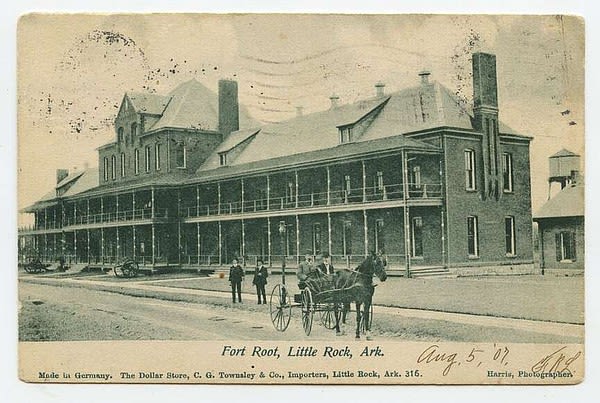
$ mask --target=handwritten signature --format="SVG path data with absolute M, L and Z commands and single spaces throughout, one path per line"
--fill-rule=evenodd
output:
M 553 372 L 564 373 L 571 373 L 569 366 L 572 364 L 581 356 L 582 352 L 578 350 L 574 355 L 566 354 L 566 347 L 565 345 L 552 353 L 543 357 L 532 366 L 531 370 L 535 373 Z

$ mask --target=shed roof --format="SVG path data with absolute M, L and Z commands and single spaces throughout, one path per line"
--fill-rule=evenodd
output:
M 534 220 L 549 218 L 571 217 L 584 216 L 584 187 L 581 183 L 575 185 L 567 186 L 552 198 L 545 203 L 534 216 Z

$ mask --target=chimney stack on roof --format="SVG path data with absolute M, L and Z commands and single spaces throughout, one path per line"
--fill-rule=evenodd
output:
M 303 111 L 304 107 L 302 106 L 296 106 L 296 116 L 298 117 L 303 116 Z
M 219 80 L 218 91 L 218 110 L 219 130 L 225 139 L 231 132 L 239 130 L 239 112 L 238 89 L 238 84 L 236 81 L 223 79 Z
M 383 82 L 379 81 L 375 84 L 376 94 L 376 96 L 379 97 L 383 97 L 384 95 L 384 89 L 385 85 Z
M 334 92 L 329 98 L 331 102 L 331 109 L 335 108 L 339 106 L 339 96 L 337 96 Z
M 59 183 L 69 175 L 69 170 L 67 169 L 57 169 L 56 172 L 56 181 L 57 185 Z
M 420 76 L 421 82 L 422 85 L 426 85 L 429 84 L 429 77 L 431 74 L 431 72 L 427 70 L 422 70 L 418 75 Z

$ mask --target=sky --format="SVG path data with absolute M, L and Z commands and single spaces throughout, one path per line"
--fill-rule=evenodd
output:
M 479 50 L 497 54 L 497 64 L 500 120 L 518 132 L 534 138 L 531 147 L 532 200 L 534 212 L 544 203 L 548 194 L 548 157 L 563 148 L 581 154 L 583 167 L 584 139 L 584 28 L 582 20 L 574 17 L 542 16 L 523 16 L 331 15 L 204 15 L 200 14 L 76 15 L 56 15 L 30 14 L 21 18 L 18 25 L 18 208 L 24 208 L 54 188 L 56 168 L 78 169 L 98 165 L 96 148 L 115 139 L 113 121 L 125 92 L 167 93 L 182 82 L 194 78 L 216 92 L 219 78 L 231 78 L 238 81 L 241 102 L 255 119 L 266 123 L 280 121 L 294 116 L 299 105 L 308 113 L 329 108 L 329 95 L 335 93 L 343 104 L 374 96 L 376 81 L 384 82 L 387 93 L 419 84 L 418 73 L 424 69 L 431 71 L 431 79 L 439 81 L 466 102 L 472 102 L 471 53 Z

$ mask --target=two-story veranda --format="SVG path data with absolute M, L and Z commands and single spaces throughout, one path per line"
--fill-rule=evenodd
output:
M 410 256 L 412 264 L 438 265 L 443 263 L 443 213 L 440 151 L 435 147 L 400 136 L 361 144 L 345 144 L 340 147 L 203 172 L 201 176 L 184 179 L 166 175 L 149 183 L 130 183 L 111 189 L 98 188 L 92 183 L 96 173 L 86 172 L 77 180 L 89 182 L 87 186 L 41 205 L 41 201 L 28 211 L 35 213 L 35 227 L 20 233 L 29 236 L 43 261 L 53 262 L 63 255 L 68 262 L 111 266 L 127 255 L 133 257 L 143 265 L 150 267 L 181 266 L 196 268 L 226 266 L 235 258 L 242 258 L 247 265 L 252 265 L 260 257 L 273 266 L 279 265 L 284 255 L 288 264 L 294 266 L 308 250 L 315 256 L 328 251 L 337 266 L 355 265 L 371 250 L 385 252 L 392 267 L 403 268 Z

